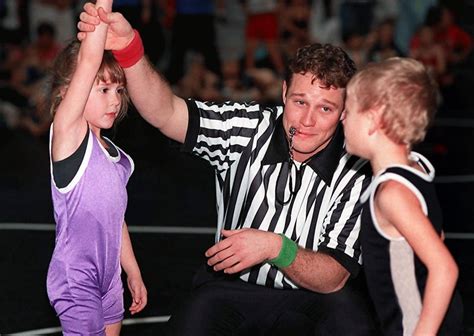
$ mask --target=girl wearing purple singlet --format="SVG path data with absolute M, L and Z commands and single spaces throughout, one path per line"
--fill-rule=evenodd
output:
M 101 23 L 94 32 L 88 33 L 83 42 L 72 41 L 56 59 L 52 76 L 52 111 L 54 116 L 50 143 L 52 195 L 56 225 L 56 244 L 48 270 L 47 283 L 48 298 L 59 316 L 64 335 L 119 335 L 124 312 L 121 273 L 122 266 L 127 275 L 127 282 L 132 298 L 130 312 L 134 314 L 142 310 L 147 303 L 147 293 L 132 247 L 127 227 L 124 218 L 127 201 L 126 185 L 134 167 L 132 159 L 124 152 L 101 134 L 101 129 L 111 128 L 127 111 L 128 96 L 126 96 L 124 71 L 111 53 L 104 50 L 108 24 Z M 110 13 L 113 0 L 98 0 L 97 5 Z

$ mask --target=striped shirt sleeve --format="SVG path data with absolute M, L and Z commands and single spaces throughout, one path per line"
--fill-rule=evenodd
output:
M 226 170 L 231 164 L 239 158 L 242 152 L 248 145 L 255 133 L 262 115 L 259 105 L 255 103 L 249 104 L 228 102 L 220 104 L 202 102 L 191 100 L 187 100 L 187 104 L 189 113 L 189 120 L 186 138 L 183 150 L 188 152 L 192 152 L 198 156 L 206 160 L 219 172 Z
M 366 161 L 352 156 L 347 162 L 345 172 L 341 177 L 335 188 L 335 199 L 324 220 L 323 231 L 320 237 L 318 250 L 323 253 L 329 254 L 350 272 L 353 277 L 358 274 L 361 261 L 361 251 L 359 239 L 362 205 L 360 201 L 361 195 L 370 183 L 372 177 L 370 166 Z

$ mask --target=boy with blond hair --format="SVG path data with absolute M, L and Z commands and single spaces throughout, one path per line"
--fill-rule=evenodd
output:
M 459 268 L 442 240 L 442 217 L 433 182 L 434 168 L 426 158 L 410 149 L 414 144 L 423 140 L 428 126 L 437 108 L 438 95 L 437 86 L 422 64 L 415 60 L 406 58 L 391 58 L 380 63 L 374 63 L 356 74 L 348 83 L 344 127 L 347 151 L 370 160 L 374 176 L 372 183 L 362 196 L 364 204 L 361 228 L 361 240 L 366 276 L 369 290 L 385 335 L 460 335 L 462 322 L 462 303 L 455 289 Z

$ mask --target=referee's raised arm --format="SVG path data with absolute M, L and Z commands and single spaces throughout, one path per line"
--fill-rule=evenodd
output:
M 175 95 L 168 83 L 149 62 L 143 51 L 143 45 L 138 31 L 134 29 L 121 13 L 114 12 L 106 13 L 102 10 L 97 11 L 92 3 L 86 3 L 80 17 L 78 38 L 82 40 L 85 36 L 85 32 L 93 31 L 101 21 L 108 23 L 108 33 L 105 48 L 113 51 L 116 58 L 125 71 L 127 82 L 127 88 L 134 105 L 145 120 L 159 129 L 165 135 L 174 140 L 183 143 L 185 139 L 188 122 L 188 112 L 187 107 L 183 99 Z
M 136 64 L 129 68 L 125 69 L 127 84 L 131 99 L 138 111 L 145 120 L 154 126 L 160 129 L 163 134 L 172 139 L 181 143 L 184 143 L 188 125 L 188 111 L 187 106 L 184 100 L 173 93 L 167 81 L 154 68 L 146 57 L 142 57 Z

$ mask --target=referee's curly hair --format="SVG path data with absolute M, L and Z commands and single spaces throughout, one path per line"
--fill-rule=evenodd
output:
M 328 87 L 339 88 L 346 88 L 349 81 L 356 72 L 356 68 L 355 64 L 345 51 L 340 47 L 327 44 L 314 43 L 302 47 L 297 50 L 295 57 L 289 61 L 286 77 L 287 86 L 290 86 L 292 78 L 294 74 L 303 74 L 310 73 L 314 75 L 314 80 L 318 80 L 324 85 Z

